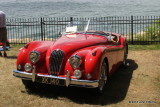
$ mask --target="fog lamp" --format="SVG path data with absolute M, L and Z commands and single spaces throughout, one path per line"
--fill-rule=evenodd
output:
M 75 70 L 74 72 L 74 76 L 78 79 L 82 77 L 82 72 L 79 70 Z
M 22 70 L 20 69 L 22 68 L 20 64 L 19 64 L 17 68 L 18 70 Z
M 30 63 L 26 63 L 24 67 L 25 69 L 25 71 L 31 71 L 32 69 L 32 67 Z

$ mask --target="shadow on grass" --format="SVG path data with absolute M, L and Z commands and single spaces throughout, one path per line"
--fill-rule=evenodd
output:
M 8 56 L 5 58 L 10 59 L 17 59 L 17 56 Z
M 48 85 L 44 85 L 34 89 L 35 90 L 28 90 L 27 92 L 30 94 L 38 95 L 41 97 L 49 98 L 53 99 L 64 100 L 69 99 L 69 100 L 79 104 L 83 104 L 100 105 L 106 105 L 120 102 L 120 101 L 124 100 L 127 94 L 129 86 L 130 86 L 130 82 L 132 78 L 133 71 L 138 68 L 138 66 L 135 62 L 134 60 L 130 60 L 129 58 L 128 62 L 130 63 L 130 66 L 126 68 L 119 68 L 112 76 L 108 82 L 104 94 L 101 95 L 101 96 L 97 94 L 96 93 L 94 89 L 83 88 L 73 87 L 67 87 L 69 88 L 63 87 L 59 87 Z

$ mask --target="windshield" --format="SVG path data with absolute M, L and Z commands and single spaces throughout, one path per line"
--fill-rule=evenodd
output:
M 63 30 L 63 35 L 66 34 L 78 33 L 93 34 L 105 36 L 108 36 L 112 33 L 104 32 L 103 30 L 104 24 L 102 27 L 100 23 L 94 22 L 89 20 L 87 21 L 73 21 L 69 22 L 65 30 L 64 32 Z M 98 26 L 99 25 L 101 26 Z
M 89 28 L 90 20 L 86 21 L 75 21 L 69 22 L 65 30 L 65 33 L 70 33 L 81 32 L 85 32 L 89 30 Z
M 67 35 L 67 37 L 78 37 L 73 33 L 80 33 L 85 34 L 98 35 L 106 37 L 108 40 L 109 41 L 113 41 L 111 42 L 118 43 L 119 41 L 119 37 L 113 33 L 112 32 L 112 26 L 108 25 L 110 24 L 105 24 L 105 22 L 96 21 L 92 21 L 88 20 L 89 21 L 73 21 L 69 22 L 64 32 L 62 33 L 65 35 Z

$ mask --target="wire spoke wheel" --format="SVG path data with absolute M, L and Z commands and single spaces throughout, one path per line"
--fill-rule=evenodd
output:
M 101 67 L 101 72 L 99 82 L 99 87 L 98 88 L 100 93 L 102 93 L 106 84 L 107 78 L 107 66 L 105 62 L 104 61 Z

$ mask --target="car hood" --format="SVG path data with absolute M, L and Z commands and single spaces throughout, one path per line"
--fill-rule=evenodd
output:
M 107 43 L 107 38 L 103 36 L 97 35 L 88 34 L 84 34 L 78 33 L 80 34 L 68 34 L 63 36 L 57 40 L 54 44 L 52 48 L 52 50 L 58 49 L 62 50 L 66 53 L 67 52 L 71 52 L 72 50 L 72 52 L 82 48 L 89 47 L 89 46 L 102 45 L 106 43 Z

